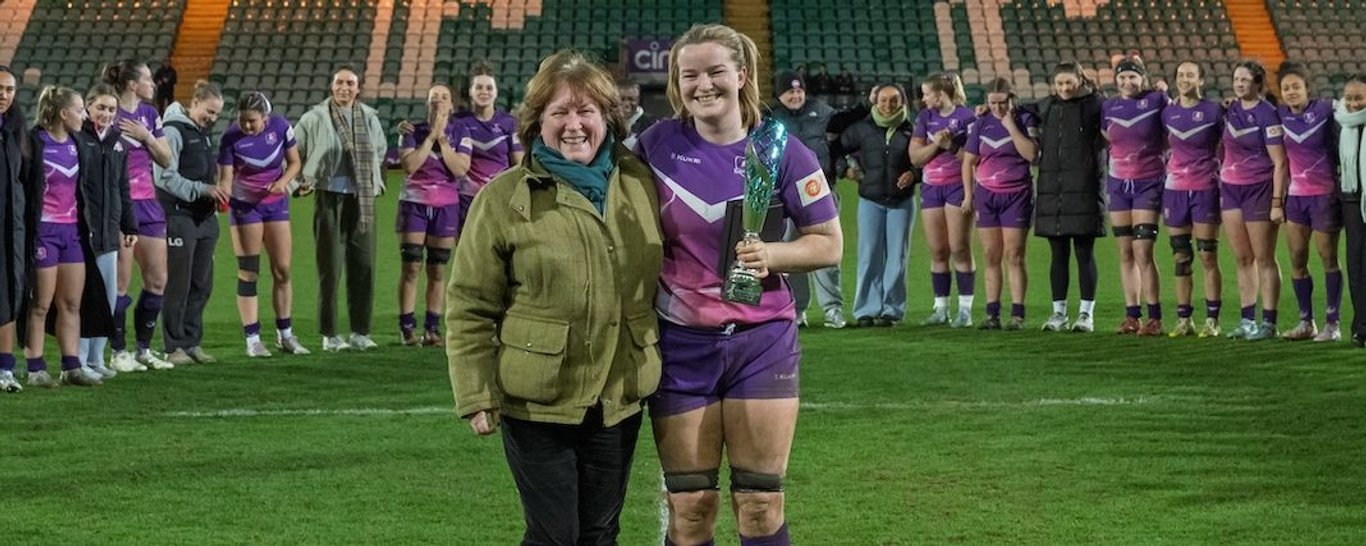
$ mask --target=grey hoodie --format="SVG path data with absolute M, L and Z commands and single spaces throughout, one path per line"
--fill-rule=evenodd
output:
M 183 136 L 177 127 L 170 125 L 173 120 L 194 125 L 193 121 L 189 118 L 186 110 L 178 101 L 169 105 L 163 114 L 164 134 L 170 150 L 170 162 L 164 169 L 153 163 L 154 185 L 159 189 L 166 192 L 183 201 L 193 202 L 205 197 L 213 187 L 213 185 L 188 179 L 180 175 L 178 169 L 181 151 L 183 147 Z

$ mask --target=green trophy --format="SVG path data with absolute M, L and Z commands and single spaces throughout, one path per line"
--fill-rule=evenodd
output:
M 764 225 L 776 184 L 780 164 L 787 142 L 787 131 L 785 125 L 775 120 L 767 119 L 749 136 L 746 146 L 744 166 L 744 189 L 741 219 L 744 243 L 760 242 L 760 233 Z M 727 276 L 722 292 L 724 300 L 751 305 L 759 305 L 763 291 L 757 270 L 748 268 L 737 261 Z

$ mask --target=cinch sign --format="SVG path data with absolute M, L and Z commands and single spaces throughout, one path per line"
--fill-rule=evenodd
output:
M 669 53 L 672 45 L 672 41 L 654 40 L 632 40 L 627 43 L 628 63 L 628 73 L 633 74 L 667 74 L 669 67 L 668 63 Z

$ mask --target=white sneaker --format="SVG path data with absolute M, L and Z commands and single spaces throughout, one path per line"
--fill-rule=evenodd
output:
M 149 368 L 157 370 L 164 370 L 173 369 L 175 365 L 157 355 L 149 349 L 139 350 L 134 357 L 137 362 Z
M 847 327 L 847 322 L 841 310 L 842 309 L 833 308 L 828 310 L 824 313 L 824 328 L 841 329 Z
M 339 336 L 329 336 L 323 338 L 322 349 L 325 352 L 338 352 L 351 349 L 351 345 Z
M 7 393 L 20 393 L 24 388 L 14 376 L 12 371 L 6 370 L 0 372 L 0 391 Z
M 365 351 L 378 348 L 378 344 L 371 339 L 368 335 L 353 333 L 350 338 L 349 344 L 354 350 Z
M 957 316 L 950 324 L 950 328 L 967 328 L 973 326 L 973 318 L 970 310 L 966 309 L 959 309 Z
M 100 362 L 101 363 L 87 363 L 85 366 L 86 370 L 102 380 L 112 378 L 116 376 L 117 372 L 107 367 L 104 363 Z
M 297 355 L 307 355 L 311 352 L 300 342 L 296 336 L 282 337 L 277 337 L 277 348 L 285 353 Z
M 1249 335 L 1250 335 L 1257 330 L 1257 325 L 1255 321 L 1244 319 L 1240 319 L 1239 327 L 1225 335 L 1229 339 L 1247 339 Z
M 76 386 L 97 386 L 102 384 L 101 380 L 83 367 L 62 371 L 60 375 L 60 380 L 62 384 Z
M 1094 332 L 1094 326 L 1092 314 L 1083 312 L 1084 313 L 1079 313 L 1078 319 L 1071 325 L 1071 332 L 1088 333 Z
M 119 351 L 114 353 L 111 364 L 111 366 L 115 371 L 127 373 L 147 371 L 147 367 L 139 363 L 134 357 L 133 353 L 126 351 Z
M 264 344 L 258 340 L 257 341 L 248 343 L 246 349 L 246 355 L 250 358 L 268 358 L 272 356 Z
M 27 384 L 32 387 L 56 388 L 60 384 L 50 376 L 46 370 L 40 370 L 42 371 L 29 372 L 27 376 Z
M 1068 316 L 1064 313 L 1059 313 L 1055 312 L 1044 322 L 1041 329 L 1044 331 L 1055 332 L 1061 332 L 1067 328 Z
M 1338 322 L 1327 322 L 1325 326 L 1313 340 L 1315 342 L 1336 342 L 1341 341 L 1341 336 L 1339 324 Z
M 196 362 L 184 349 L 177 349 L 171 353 L 166 355 L 166 360 L 171 363 L 178 366 L 184 366 L 192 364 Z

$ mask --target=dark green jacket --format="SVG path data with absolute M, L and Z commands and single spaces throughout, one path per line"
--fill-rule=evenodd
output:
M 622 146 L 616 147 L 618 162 L 610 181 L 604 215 L 569 185 L 548 175 L 531 157 L 496 178 L 476 196 L 457 248 L 447 290 L 447 354 L 458 414 L 464 418 L 482 410 L 497 409 L 504 415 L 524 420 L 565 424 L 581 424 L 588 409 L 601 403 L 606 427 L 640 412 L 642 400 L 656 390 L 660 377 L 659 334 L 654 305 L 662 259 L 658 196 L 648 167 Z

